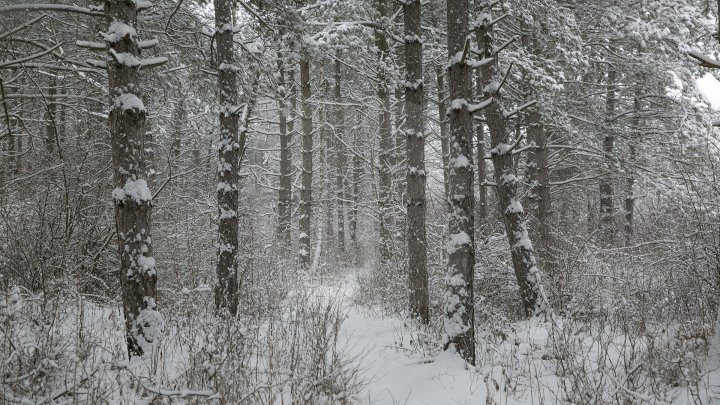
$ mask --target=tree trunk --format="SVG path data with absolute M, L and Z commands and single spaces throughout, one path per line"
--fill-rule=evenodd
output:
M 219 207 L 217 281 L 215 292 L 215 302 L 218 313 L 227 310 L 232 317 L 237 314 L 237 265 L 239 245 L 238 234 L 239 180 L 241 149 L 239 134 L 239 117 L 240 109 L 236 75 L 237 68 L 234 64 L 233 33 L 233 6 L 231 0 L 214 0 L 216 33 L 218 82 L 220 110 L 219 120 L 220 124 L 220 140 L 218 146 L 218 180 L 217 195 Z
M 108 72 L 110 101 L 109 125 L 111 137 L 114 189 L 112 194 L 114 198 L 118 248 L 120 259 L 120 273 L 127 342 L 129 356 L 142 356 L 159 336 L 162 321 L 156 307 L 156 284 L 157 278 L 154 259 L 152 255 L 151 223 L 152 195 L 147 186 L 144 153 L 146 109 L 139 96 L 138 68 L 121 63 L 125 60 L 111 55 L 130 55 L 136 58 L 140 55 L 135 31 L 138 10 L 135 2 L 115 1 L 104 4 L 108 28 L 104 36 L 109 48 Z
M 611 246 L 614 241 L 616 232 L 615 221 L 613 176 L 610 173 L 601 177 L 599 182 L 600 202 L 600 208 L 599 221 L 602 243 L 606 246 Z M 610 66 L 607 76 L 606 119 L 605 136 L 603 141 L 604 163 L 604 171 L 613 172 L 613 162 L 614 134 L 612 128 L 612 119 L 615 114 L 616 98 L 616 71 Z
M 302 157 L 302 180 L 301 193 L 299 207 L 300 211 L 299 228 L 300 232 L 299 239 L 299 256 L 301 265 L 306 269 L 310 268 L 311 260 L 311 245 L 310 241 L 312 209 L 312 187 L 313 165 L 312 155 L 313 151 L 312 126 L 312 112 L 310 104 L 310 66 L 307 58 L 303 58 L 300 62 L 300 80 L 302 112 L 302 125 L 303 135 L 302 142 L 303 146 Z
M 377 29 L 373 32 L 378 53 L 377 86 L 377 94 L 380 104 L 379 127 L 380 146 L 379 163 L 379 189 L 378 195 L 380 238 L 380 262 L 382 266 L 389 264 L 392 258 L 392 233 L 390 229 L 391 216 L 390 212 L 392 185 L 392 159 L 395 142 L 392 135 L 391 118 L 391 106 L 389 93 L 390 85 L 387 69 L 390 62 L 389 46 L 384 31 Z M 376 9 L 381 18 L 387 17 L 387 11 L 386 0 L 376 0 Z
M 357 233 L 358 229 L 359 209 L 359 200 L 361 187 L 360 184 L 361 173 L 362 167 L 360 158 L 357 154 L 353 154 L 352 161 L 352 198 L 353 202 L 350 214 L 350 225 L 349 223 L 350 238 L 353 245 L 354 253 L 354 264 L 358 265 L 358 258 L 359 254 L 358 249 L 358 237 Z M 357 130 L 353 130 L 353 149 L 359 154 L 358 149 Z
M 449 158 L 450 154 L 449 147 L 449 140 L 447 124 L 446 91 L 445 93 L 444 73 L 441 68 L 437 68 L 436 72 L 438 100 L 438 116 L 440 129 L 441 147 L 443 170 L 443 181 L 446 206 L 450 209 L 449 197 L 450 195 L 449 186 L 450 182 L 449 177 Z
M 477 155 L 478 185 L 479 192 L 477 204 L 477 222 L 481 231 L 481 236 L 483 233 L 481 229 L 488 228 L 487 219 L 487 186 L 484 184 L 486 180 L 485 143 L 484 124 L 481 120 L 477 119 L 476 138 Z M 483 89 L 483 81 L 481 69 L 476 69 L 476 75 L 475 79 L 476 91 L 477 95 L 482 102 Z M 476 30 L 476 44 L 478 49 L 482 49 L 482 44 L 483 40 L 478 30 Z M 480 115 L 476 115 L 476 119 L 480 117 Z
M 410 301 L 410 316 L 425 324 L 429 323 L 429 308 L 427 263 L 426 220 L 426 171 L 425 173 L 423 102 L 424 90 L 422 66 L 421 0 L 412 0 L 403 3 L 405 34 L 405 62 L 406 70 L 405 93 L 405 111 L 408 117 L 405 131 L 407 147 L 407 212 L 408 224 L 407 237 Z
M 508 135 L 507 123 L 502 107 L 502 96 L 500 89 L 502 78 L 497 69 L 497 55 L 493 53 L 490 8 L 484 8 L 485 17 L 478 28 L 483 39 L 484 58 L 494 58 L 492 62 L 482 66 L 483 88 L 485 99 L 493 98 L 492 102 L 485 110 L 491 141 L 491 154 L 493 163 L 499 209 L 503 219 L 510 247 L 515 274 L 520 290 L 522 304 L 527 317 L 537 313 L 543 303 L 540 298 L 541 294 L 540 274 L 536 264 L 533 248 L 528 235 L 523 208 L 517 196 L 518 180 L 514 173 L 515 169 L 511 142 Z
M 290 148 L 292 131 L 288 131 L 287 112 L 288 85 L 285 81 L 285 64 L 282 55 L 278 54 L 278 86 L 280 90 L 278 94 L 279 125 L 280 139 L 280 173 L 278 203 L 278 234 L 285 247 L 289 247 L 291 242 L 292 188 L 292 182 L 291 173 L 292 169 L 291 152 Z
M 319 124 L 321 148 L 321 160 L 323 167 L 322 197 L 325 220 L 323 242 L 323 249 L 330 252 L 330 247 L 334 246 L 335 231 L 334 230 L 334 209 L 335 195 L 333 188 L 335 180 L 331 172 L 333 168 L 332 161 L 334 150 L 334 143 L 333 134 L 330 133 L 328 121 L 326 104 L 321 104 L 319 111 Z M 327 101 L 330 91 L 330 82 L 324 79 L 324 92 L 322 99 Z
M 629 141 L 629 150 L 628 167 L 626 171 L 626 184 L 624 208 L 625 209 L 624 218 L 624 223 L 625 245 L 630 246 L 632 242 L 634 231 L 634 206 L 635 198 L 634 194 L 635 174 L 635 167 L 637 156 L 637 146 L 640 136 L 640 124 L 641 104 L 640 102 L 641 88 L 637 87 L 633 105 L 634 111 L 634 115 L 632 120 L 631 137 Z
M 345 243 L 345 213 L 344 200 L 346 200 L 346 187 L 345 183 L 346 163 L 346 152 L 343 144 L 345 136 L 345 110 L 342 104 L 343 101 L 341 87 L 342 73 L 341 69 L 340 54 L 337 52 L 334 68 L 334 97 L 336 102 L 335 111 L 335 137 L 337 137 L 334 150 L 336 166 L 336 200 L 337 222 L 337 242 L 338 252 L 344 255 L 346 250 Z
M 469 106 L 471 84 L 469 67 L 465 60 L 469 55 L 464 53 L 468 29 L 468 0 L 448 0 L 447 5 L 448 48 L 449 56 L 448 70 L 449 88 L 449 125 L 451 142 L 449 163 L 450 169 L 450 203 L 448 253 L 445 332 L 447 336 L 447 346 L 453 345 L 464 360 L 471 364 L 475 365 L 474 306 L 474 294 L 473 285 L 475 260 L 474 231 L 474 187 L 472 131 L 472 119 Z
M 537 232 L 532 232 L 532 240 L 536 241 L 537 252 L 541 268 L 550 278 L 551 282 L 556 282 L 555 261 L 553 250 L 554 243 L 551 228 L 552 202 L 550 193 L 547 140 L 547 132 L 541 122 L 541 115 L 537 110 L 533 110 L 528 113 L 528 125 L 527 132 L 529 140 L 535 147 L 528 155 L 528 167 L 531 168 L 528 178 L 531 185 L 531 189 L 528 194 L 534 214 Z

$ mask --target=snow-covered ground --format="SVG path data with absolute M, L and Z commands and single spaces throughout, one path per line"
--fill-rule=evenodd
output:
M 20 322 L 12 336 L 28 360 L 41 359 L 32 369 L 0 374 L 0 403 L 35 403 L 58 391 L 61 398 L 77 388 L 73 395 L 81 403 L 94 403 L 98 397 L 119 404 L 151 403 L 157 397 L 173 398 L 173 403 L 187 403 L 189 398 L 222 398 L 231 403 L 227 396 L 237 395 L 243 403 L 289 403 L 298 395 L 311 403 L 346 403 L 348 396 L 359 404 L 446 404 L 527 405 L 534 404 L 711 404 L 710 390 L 692 387 L 692 363 L 683 358 L 682 346 L 665 345 L 686 340 L 673 340 L 668 331 L 665 342 L 653 340 L 654 350 L 650 350 L 646 335 L 629 336 L 623 329 L 593 329 L 580 322 L 557 321 L 553 324 L 536 319 L 504 325 L 492 324 L 478 327 L 477 367 L 469 366 L 454 352 L 440 350 L 438 331 L 426 330 L 398 316 L 382 316 L 382 310 L 357 304 L 358 279 L 367 269 L 343 269 L 325 279 L 307 278 L 285 300 L 289 313 L 257 327 L 251 353 L 224 343 L 237 339 L 237 329 L 225 330 L 222 320 L 209 316 L 206 324 L 197 321 L 192 328 L 179 325 L 184 318 L 176 313 L 157 354 L 148 359 L 137 359 L 129 364 L 123 360 L 123 325 L 119 310 L 78 300 L 76 307 L 66 305 L 57 314 L 58 324 Z M 217 367 L 219 376 L 258 372 L 257 378 L 245 378 L 243 386 L 233 378 L 220 384 L 207 371 Z M 677 371 L 686 376 L 687 385 L 674 385 L 660 380 L 669 371 Z M 4 306 L 25 308 L 24 317 L 33 317 L 32 301 L 22 303 L 18 294 Z M 318 347 L 334 348 L 333 319 L 343 319 L 337 338 L 337 351 Z M 328 378 L 335 384 L 323 392 L 311 389 Z M 303 360 L 288 361 L 295 349 L 304 351 Z M 313 369 L 317 357 L 325 369 L 318 375 Z M 36 382 L 33 376 L 42 372 L 52 376 Z M 336 353 L 344 360 L 332 363 L 328 353 Z M 668 362 L 687 365 L 683 369 L 667 366 Z M 298 374 L 304 377 L 297 385 L 292 381 Z M 351 373 L 354 377 L 342 378 L 341 373 Z M 2 392 L 3 384 L 14 391 Z M 720 380 L 707 382 L 720 387 Z M 235 369 L 224 359 L 233 359 Z
M 342 327 L 343 351 L 356 360 L 366 384 L 360 397 L 362 402 L 377 404 L 529 404 L 555 403 L 549 400 L 552 388 L 557 384 L 553 372 L 546 367 L 551 366 L 550 362 L 542 360 L 542 348 L 547 340 L 547 332 L 543 324 L 535 322 L 522 323 L 523 330 L 518 330 L 517 337 L 524 336 L 522 340 L 490 347 L 482 353 L 478 352 L 478 368 L 469 367 L 456 353 L 436 350 L 431 353 L 423 353 L 411 341 L 417 331 L 404 320 L 396 317 L 380 317 L 376 311 L 352 303 L 359 269 L 350 269 L 336 280 L 317 290 L 319 294 L 325 294 L 343 299 L 347 317 Z M 534 370 L 528 381 L 509 376 L 510 368 Z M 540 375 L 541 381 L 531 381 Z

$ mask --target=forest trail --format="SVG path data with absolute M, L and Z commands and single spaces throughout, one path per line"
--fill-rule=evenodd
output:
M 496 403 L 511 404 L 523 404 L 540 403 L 537 399 L 533 402 L 529 395 L 518 401 L 506 397 L 503 392 L 497 392 L 492 377 L 489 388 L 484 379 L 491 372 L 503 391 L 502 369 L 493 367 L 486 370 L 468 370 L 458 354 L 445 352 L 434 355 L 422 356 L 418 350 L 412 350 L 410 329 L 401 318 L 381 315 L 354 302 L 353 298 L 357 287 L 357 277 L 364 269 L 345 269 L 338 278 L 324 284 L 317 292 L 322 295 L 341 299 L 346 317 L 341 330 L 340 350 L 360 366 L 362 379 L 366 385 L 360 396 L 361 403 L 383 404 L 432 404 L 436 405 Z M 492 389 L 492 399 L 486 403 L 488 388 Z

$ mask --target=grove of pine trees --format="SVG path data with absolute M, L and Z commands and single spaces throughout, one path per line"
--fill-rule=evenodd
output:
M 0 403 L 425 403 L 712 404 L 720 398 L 720 111 L 711 101 L 720 89 L 708 86 L 720 72 L 720 1 L 696 0 L 159 0 L 0 0 Z

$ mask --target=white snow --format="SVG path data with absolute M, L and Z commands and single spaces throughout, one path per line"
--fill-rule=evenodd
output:
M 447 251 L 448 255 L 452 255 L 454 253 L 459 249 L 467 245 L 471 245 L 471 239 L 469 235 L 462 231 L 455 234 L 451 234 L 448 239 L 447 246 Z
M 145 107 L 141 99 L 135 95 L 131 93 L 123 93 L 116 97 L 115 98 L 114 103 L 115 107 L 119 108 L 123 111 L 133 110 L 139 112 L 145 112 Z
M 136 180 L 127 180 L 125 184 L 122 188 L 118 187 L 113 190 L 112 195 L 114 200 L 119 202 L 129 198 L 133 200 L 138 204 L 152 200 L 152 194 L 149 189 L 145 179 L 140 179 Z
M 136 30 L 132 27 L 122 22 L 114 21 L 110 25 L 106 32 L 101 34 L 106 42 L 113 43 L 118 42 L 127 36 L 129 36 L 131 39 L 137 36 Z

